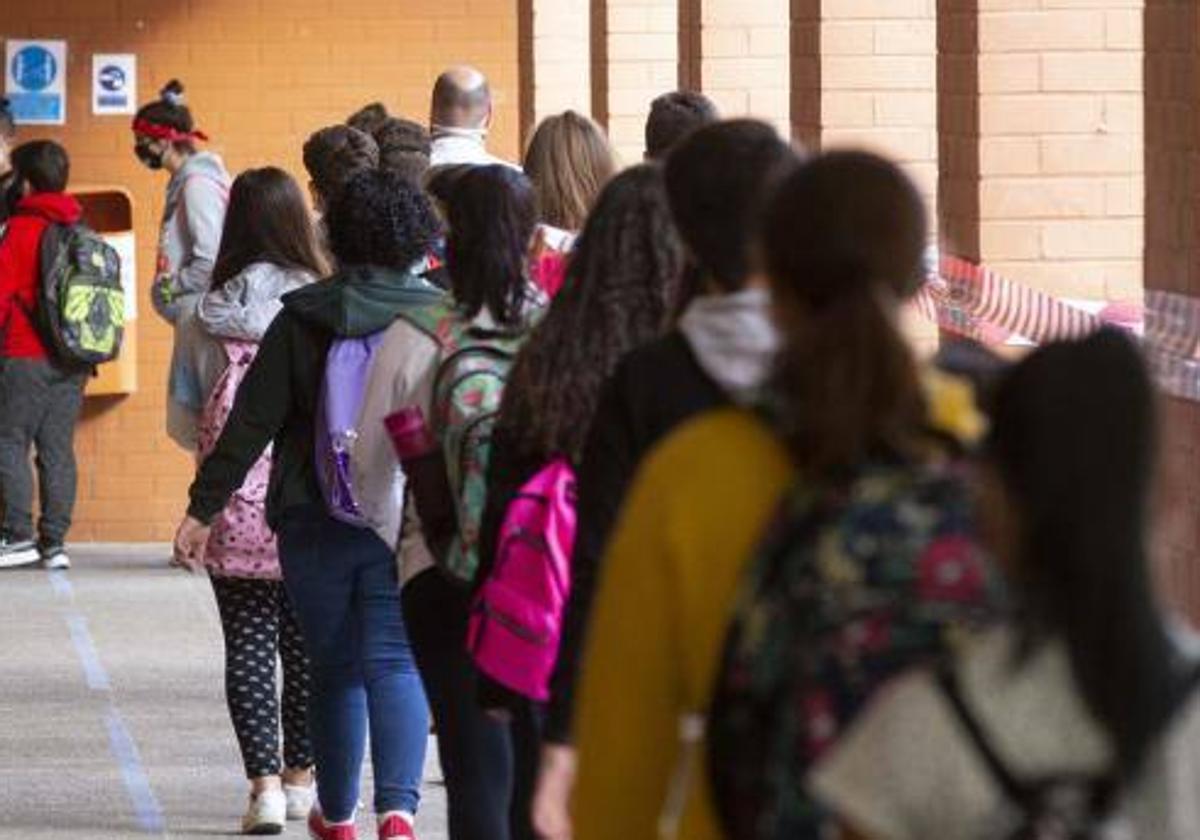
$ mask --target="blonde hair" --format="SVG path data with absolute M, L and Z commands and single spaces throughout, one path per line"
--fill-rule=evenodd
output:
M 525 156 L 524 167 L 536 190 L 541 222 L 573 232 L 581 229 L 597 195 L 615 173 L 616 163 L 613 151 L 602 129 L 591 119 L 574 111 L 569 110 L 543 120 L 532 137 Z

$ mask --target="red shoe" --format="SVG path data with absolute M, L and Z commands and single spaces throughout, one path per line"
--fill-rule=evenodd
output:
M 308 828 L 310 840 L 357 840 L 357 832 L 354 824 L 341 824 L 331 825 L 326 823 L 318 809 L 314 808 L 310 813 L 308 819 Z
M 391 812 L 381 816 L 378 828 L 378 840 L 415 840 L 415 835 L 412 823 L 402 814 L 398 812 Z

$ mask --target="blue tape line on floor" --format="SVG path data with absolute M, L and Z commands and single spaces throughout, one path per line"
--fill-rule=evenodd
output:
M 49 575 L 52 588 L 57 596 L 72 605 L 64 616 L 75 651 L 82 667 L 87 685 L 90 689 L 107 695 L 108 709 L 105 715 L 105 722 L 111 753 L 118 766 L 139 827 L 145 833 L 161 835 L 165 832 L 165 818 L 141 762 L 135 742 L 112 698 L 110 680 L 100 660 L 85 617 L 74 608 L 74 591 L 66 574 L 56 572 Z

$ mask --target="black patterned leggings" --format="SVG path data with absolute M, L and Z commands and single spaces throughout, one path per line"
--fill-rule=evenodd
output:
M 221 619 L 225 642 L 225 683 L 227 703 L 248 779 L 281 774 L 279 734 L 282 722 L 284 767 L 295 769 L 308 769 L 314 764 L 307 726 L 307 709 L 310 687 L 309 669 L 300 631 L 283 585 L 280 581 L 211 577 Z M 277 659 L 283 663 L 282 715 L 276 684 Z

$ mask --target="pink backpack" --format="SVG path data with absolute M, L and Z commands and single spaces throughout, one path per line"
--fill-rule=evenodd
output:
M 532 477 L 508 505 L 498 537 L 496 558 L 489 575 L 480 588 L 473 605 L 468 632 L 468 648 L 477 667 L 488 677 L 515 692 L 536 701 L 549 700 L 549 682 L 557 657 L 563 618 L 571 584 L 571 560 L 576 532 L 575 479 L 573 469 L 565 459 L 556 459 Z
M 265 502 L 271 467 L 271 450 L 269 446 L 252 467 L 240 488 L 235 492 L 226 506 L 213 520 L 204 561 L 212 574 L 224 577 L 279 580 L 281 576 L 275 538 L 266 521 Z M 201 461 L 212 451 L 231 412 L 238 389 L 257 353 L 258 345 L 250 342 L 226 340 L 221 343 L 228 359 L 228 365 L 217 381 L 202 411 L 198 432 L 198 450 Z

